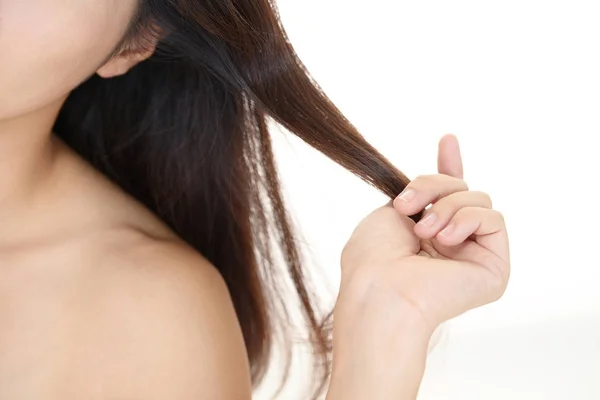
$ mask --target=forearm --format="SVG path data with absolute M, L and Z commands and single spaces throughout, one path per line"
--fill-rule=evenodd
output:
M 378 306 L 377 302 L 368 310 L 364 310 L 356 316 L 356 323 L 362 331 L 360 335 L 349 337 L 347 331 L 342 342 L 334 343 L 334 366 L 329 390 L 327 394 L 327 400 L 415 400 L 423 377 L 431 331 L 424 327 L 420 316 L 402 307 L 397 307 L 397 301 Z

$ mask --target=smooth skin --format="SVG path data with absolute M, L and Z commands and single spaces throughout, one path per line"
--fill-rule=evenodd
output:
M 241 399 L 250 398 L 251 389 L 249 369 L 241 331 L 226 287 L 217 271 L 200 255 L 180 240 L 164 223 L 94 169 L 50 132 L 61 106 L 71 90 L 93 73 L 108 78 L 121 74 L 152 54 L 148 49 L 120 54 L 105 62 L 125 32 L 135 8 L 135 0 L 0 0 L 0 399 L 37 400 L 88 400 Z
M 152 48 L 119 54 L 104 63 L 122 36 L 134 11 L 135 0 L 0 0 L 0 250 L 0 399 L 51 399 L 238 400 L 251 398 L 250 374 L 241 332 L 226 286 L 214 267 L 177 237 L 164 223 L 99 173 L 51 133 L 54 120 L 69 92 L 94 72 L 106 78 L 126 73 L 129 69 L 152 54 Z M 441 141 L 440 176 L 414 180 L 415 197 L 407 204 L 399 200 L 370 214 L 357 228 L 342 254 L 343 277 L 335 313 L 335 345 L 334 370 L 328 400 L 377 399 L 414 399 L 424 367 L 426 348 L 432 329 L 443 320 L 500 297 L 508 276 L 508 250 L 505 230 L 499 214 L 481 205 L 484 196 L 465 191 L 455 140 L 450 136 Z M 436 226 L 417 228 L 407 216 L 433 202 L 438 215 Z M 438 234 L 448 219 L 458 222 L 453 234 L 443 239 Z
M 334 313 L 334 368 L 329 400 L 348 399 L 412 400 L 416 398 L 424 370 L 428 344 L 433 332 L 440 324 L 469 310 L 497 300 L 504 294 L 510 274 L 510 263 L 508 237 L 502 214 L 493 209 L 489 196 L 480 192 L 470 191 L 463 179 L 463 168 L 458 142 L 454 135 L 446 135 L 439 141 L 438 174 L 418 177 L 390 204 L 377 209 L 360 222 L 344 249 L 342 256 L 342 279 L 338 301 Z M 418 225 L 407 217 L 429 206 Z

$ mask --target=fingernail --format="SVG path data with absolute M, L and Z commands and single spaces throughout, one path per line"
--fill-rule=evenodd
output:
M 413 199 L 415 194 L 414 190 L 410 189 L 405 189 L 397 198 L 406 203 L 410 202 Z
M 431 227 L 435 223 L 437 216 L 435 213 L 430 213 L 421 220 L 419 221 L 419 225 L 420 224 L 427 227 Z
M 444 236 L 449 236 L 453 232 L 455 227 L 454 224 L 455 223 L 450 222 L 440 233 L 439 231 L 439 235 Z

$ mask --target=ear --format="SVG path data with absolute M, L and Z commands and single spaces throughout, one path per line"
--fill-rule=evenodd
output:
M 112 57 L 95 72 L 103 78 L 110 78 L 123 75 L 136 65 L 152 56 L 156 49 L 159 39 L 159 35 L 149 35 L 143 39 L 145 40 L 137 40 L 135 44 L 123 47 L 119 52 Z

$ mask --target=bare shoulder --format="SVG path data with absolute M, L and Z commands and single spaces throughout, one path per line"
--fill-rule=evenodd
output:
M 57 168 L 57 186 L 48 197 L 60 208 L 45 217 L 46 233 L 38 233 L 32 246 L 17 246 L 11 255 L 1 254 L 3 288 L 10 289 L 12 307 L 0 306 L 0 351 L 4 355 L 0 361 L 0 398 L 192 400 L 242 400 L 251 398 L 250 373 L 242 334 L 228 290 L 220 275 L 206 259 L 180 239 L 156 216 L 91 167 L 64 145 L 61 162 Z M 20 379 L 24 371 L 33 371 L 27 383 Z M 13 376 L 3 372 L 10 368 L 15 371 Z M 10 349 L 12 358 L 5 356 Z
M 105 362 L 98 373 L 111 375 L 110 379 L 103 379 L 112 386 L 111 391 L 116 395 L 132 398 L 185 400 L 190 399 L 251 399 L 251 388 L 248 364 L 242 335 L 227 288 L 220 275 L 205 258 L 181 241 L 161 240 L 148 237 L 134 241 L 132 246 L 113 252 L 103 263 L 100 279 L 103 284 L 94 286 L 102 289 L 94 302 L 101 325 L 97 330 L 103 334 L 97 340 L 103 344 Z

